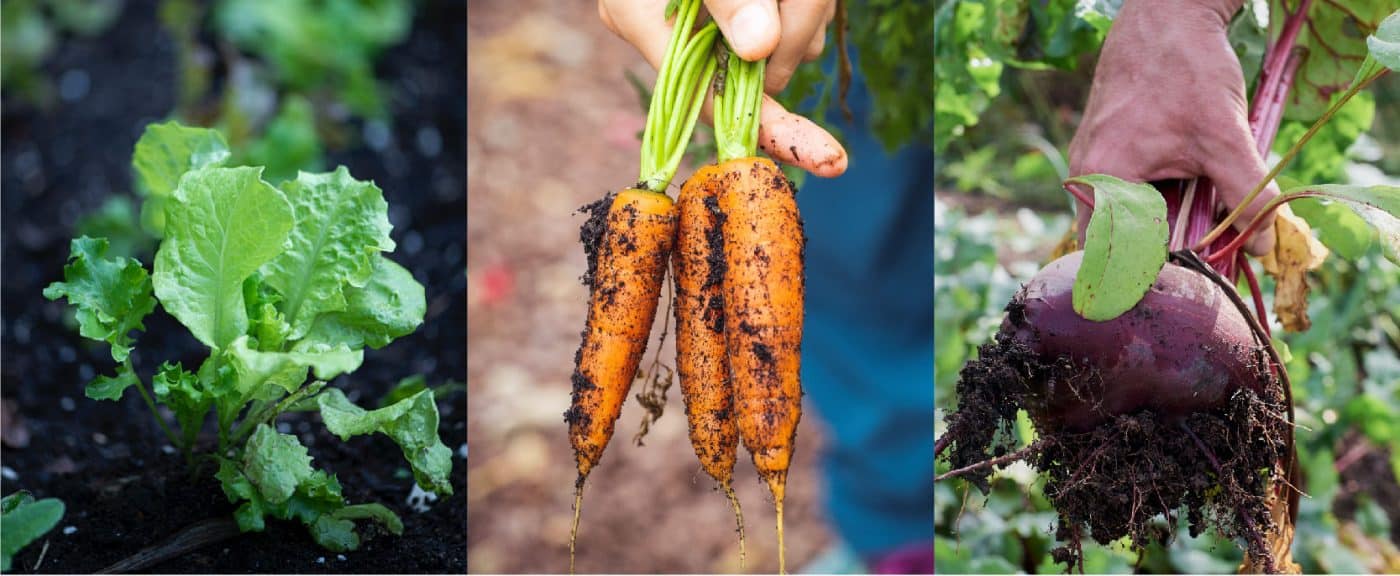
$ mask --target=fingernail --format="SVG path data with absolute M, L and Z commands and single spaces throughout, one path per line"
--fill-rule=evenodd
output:
M 732 36 L 729 40 L 737 53 L 746 60 L 751 61 L 766 56 L 759 51 L 764 50 L 766 42 L 765 35 L 769 34 L 772 24 L 772 18 L 768 11 L 758 2 L 751 2 L 740 9 L 731 21 L 731 30 Z

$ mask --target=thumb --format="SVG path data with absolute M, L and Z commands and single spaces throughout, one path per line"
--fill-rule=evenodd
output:
M 770 56 L 777 46 L 781 35 L 781 28 L 776 0 L 705 0 L 705 5 L 731 47 L 743 60 L 752 62 Z
M 1230 211 L 1239 206 L 1254 187 L 1268 175 L 1268 167 L 1258 152 L 1255 141 L 1246 128 L 1242 136 L 1230 138 L 1224 153 L 1216 154 L 1204 165 L 1204 172 L 1215 184 L 1225 205 Z M 1249 223 L 1269 202 L 1280 194 L 1277 184 L 1271 180 L 1232 225 L 1236 230 L 1242 232 Z M 1275 236 L 1273 229 L 1274 215 L 1270 214 L 1244 246 L 1249 253 L 1257 257 L 1273 251 Z

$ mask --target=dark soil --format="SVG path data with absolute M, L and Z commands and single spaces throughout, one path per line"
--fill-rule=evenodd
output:
M 1211 527 L 1227 538 L 1241 538 L 1248 548 L 1261 541 L 1250 534 L 1264 534 L 1272 525 L 1265 496 L 1276 463 L 1286 447 L 1287 409 L 1280 395 L 1268 399 L 1245 388 L 1237 389 L 1224 405 L 1175 419 L 1148 411 L 1119 415 L 1085 432 L 1070 432 L 1035 416 L 1041 403 L 1032 392 L 1060 386 L 1076 390 L 1098 375 L 1094 369 L 1075 366 L 1062 359 L 1043 359 L 1006 333 L 999 333 L 994 341 L 980 347 L 979 358 L 965 365 L 958 385 L 959 409 L 948 416 L 948 436 L 953 442 L 947 459 L 957 469 L 1005 454 L 1015 446 L 1012 433 L 1018 409 L 1026 408 L 1032 416 L 1044 448 L 1026 459 L 1048 477 L 1044 492 L 1059 513 L 1056 537 L 1064 545 L 1053 552 L 1056 560 L 1072 568 L 1081 563 L 1079 544 L 1085 537 L 1106 544 L 1128 535 L 1138 547 L 1170 538 L 1174 515 L 1184 507 L 1193 537 Z M 962 476 L 986 492 L 991 467 Z M 1249 551 L 1267 558 L 1266 549 Z M 1014 303 L 1007 313 L 1017 314 Z M 1165 516 L 1165 525 L 1154 520 Z
M 4 494 L 21 488 L 66 501 L 67 511 L 58 528 L 17 556 L 15 571 L 32 570 L 47 540 L 41 572 L 95 572 L 204 519 L 228 516 L 232 510 L 208 470 L 191 480 L 179 456 L 162 451 L 166 441 L 134 391 L 118 402 L 96 402 L 83 396 L 84 383 L 113 369 L 106 347 L 81 338 L 65 316 L 65 304 L 42 299 L 42 287 L 60 278 L 75 220 L 96 210 L 108 196 L 131 194 L 131 149 L 146 124 L 164 119 L 175 106 L 177 79 L 175 44 L 157 22 L 156 3 L 127 3 L 119 21 L 97 38 L 64 38 L 43 69 L 55 82 L 65 74 L 86 74 L 89 90 L 43 111 L 6 96 L 3 120 L 3 338 L 3 397 L 17 414 L 4 424 L 9 430 L 22 420 L 29 441 L 13 443 L 7 431 L 2 464 L 16 475 L 0 481 Z M 327 153 L 327 166 L 346 165 L 357 178 L 374 180 L 385 192 L 398 249 L 391 256 L 426 286 L 428 317 L 418 331 L 383 349 L 367 351 L 363 368 L 332 383 L 362 405 L 371 406 L 401 378 L 423 372 L 431 385 L 465 380 L 465 102 L 461 90 L 465 77 L 464 5 L 460 3 L 421 4 L 411 38 L 386 52 L 376 65 L 382 88 L 389 94 L 389 143 L 374 150 L 361 143 Z M 371 526 L 360 529 L 365 542 L 343 560 L 316 545 L 299 523 L 270 521 L 266 532 L 244 535 L 150 568 L 158 572 L 189 573 L 232 572 L 464 572 L 466 567 L 466 465 L 457 457 L 453 473 L 455 495 L 433 502 L 428 513 L 415 513 L 406 501 L 413 482 L 399 448 L 382 435 L 341 442 L 326 432 L 315 414 L 292 414 L 279 419 L 285 430 L 300 435 L 318 466 L 336 474 L 350 503 L 381 501 L 404 519 L 404 536 L 374 535 Z M 166 359 L 195 368 L 207 352 L 172 318 L 159 310 L 148 318 L 132 359 L 145 379 Z M 460 393 L 439 400 L 441 439 L 455 452 L 466 443 L 465 399 Z

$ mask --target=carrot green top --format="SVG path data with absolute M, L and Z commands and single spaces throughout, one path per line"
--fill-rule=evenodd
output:
M 729 160 L 754 156 L 757 150 L 758 130 L 763 94 L 765 59 L 748 62 L 739 57 L 726 45 L 718 52 L 716 59 L 720 69 L 715 78 L 715 94 L 713 107 L 716 145 L 718 150 L 718 161 L 722 163 Z
M 641 151 L 639 187 L 650 191 L 663 193 L 674 176 L 691 135 L 716 66 L 715 58 L 709 58 L 718 30 L 713 21 L 698 30 L 693 30 L 702 0 L 673 0 L 666 12 L 676 12 L 675 24 L 651 97 Z

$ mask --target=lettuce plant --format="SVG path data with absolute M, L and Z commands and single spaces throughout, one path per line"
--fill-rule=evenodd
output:
M 302 173 L 276 187 L 263 180 L 261 167 L 225 167 L 230 154 L 218 132 L 171 123 L 149 126 L 136 146 L 133 165 L 142 186 L 156 199 L 163 235 L 150 270 L 134 258 L 108 258 L 106 239 L 83 237 L 73 240 L 63 282 L 55 282 L 43 292 L 48 299 L 67 298 L 83 336 L 108 343 L 117 370 L 87 383 L 86 396 L 98 400 L 119 400 L 128 389 L 135 388 L 169 439 L 184 454 L 192 470 L 211 462 L 228 499 L 240 504 L 234 516 L 243 531 L 262 531 L 266 517 L 301 521 L 320 545 L 339 552 L 359 547 L 355 521 L 371 519 L 398 535 L 403 525 L 392 511 L 378 503 L 347 505 L 335 476 L 312 467 L 312 458 L 296 436 L 277 432 L 273 421 L 284 412 L 319 410 L 328 429 L 342 439 L 381 432 L 398 443 L 421 489 L 450 495 L 451 452 L 437 437 L 439 417 L 431 390 L 426 389 L 374 410 L 360 409 L 327 382 L 360 367 L 366 347 L 378 349 L 419 327 L 426 311 L 424 289 L 409 272 L 386 256 L 395 249 L 382 191 L 373 183 L 354 179 L 344 167 L 322 174 Z M 145 385 L 131 359 L 144 318 L 159 306 L 179 321 L 210 353 L 193 371 L 172 361 L 161 364 Z M 199 436 L 213 412 L 218 449 L 199 454 Z M 166 421 L 156 404 L 173 412 L 174 422 Z
M 63 502 L 54 498 L 48 498 L 36 501 L 29 492 L 21 490 L 0 498 L 0 571 L 10 571 L 13 557 L 26 546 L 41 537 L 57 525 L 63 516 L 65 507 Z

